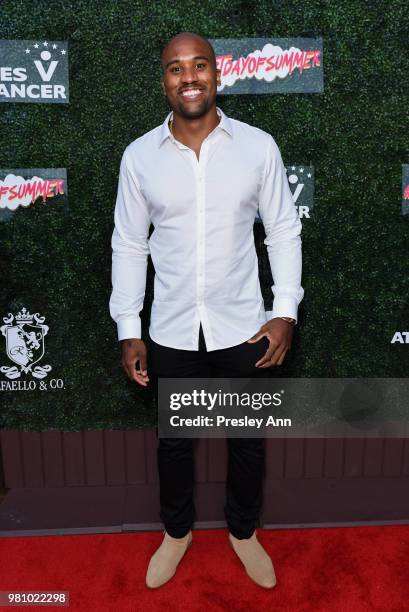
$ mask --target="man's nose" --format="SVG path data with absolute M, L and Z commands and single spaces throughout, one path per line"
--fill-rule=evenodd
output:
M 189 83 L 193 82 L 197 80 L 197 77 L 196 72 L 194 67 L 186 67 L 183 71 L 182 76 L 183 80 L 185 83 Z

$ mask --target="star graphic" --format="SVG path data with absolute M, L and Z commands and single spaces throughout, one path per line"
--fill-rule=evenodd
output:
M 63 48 L 63 50 L 61 50 L 61 54 L 64 55 L 66 54 L 66 52 Z
M 38 49 L 39 47 L 38 43 L 37 42 L 34 46 L 34 48 Z
M 48 42 L 44 41 L 43 44 L 43 46 L 47 47 L 48 46 Z
M 295 167 L 295 166 L 292 166 L 291 168 L 294 172 L 296 168 Z
M 56 49 L 57 47 L 56 43 L 55 45 L 54 43 L 52 46 L 53 49 Z
M 310 173 L 308 173 L 307 176 L 309 178 L 311 178 L 312 174 Z
M 26 54 L 29 54 L 30 52 L 29 48 L 28 50 L 27 48 L 25 51 Z
M 302 173 L 304 172 L 304 170 L 301 166 L 299 171 L 301 172 L 299 173 Z

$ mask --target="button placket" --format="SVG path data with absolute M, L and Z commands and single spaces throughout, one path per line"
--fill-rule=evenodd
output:
M 204 238 L 205 230 L 205 169 L 207 157 L 207 142 L 203 141 L 197 166 L 197 217 L 198 221 L 197 226 L 197 303 L 200 310 L 203 305 L 204 295 L 205 265 L 205 242 Z

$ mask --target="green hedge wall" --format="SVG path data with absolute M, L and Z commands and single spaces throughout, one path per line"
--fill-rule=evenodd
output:
M 315 169 L 315 206 L 311 219 L 303 220 L 303 285 L 306 290 L 292 352 L 277 375 L 304 377 L 407 377 L 409 346 L 390 344 L 394 331 L 409 329 L 409 219 L 400 215 L 401 163 L 408 163 L 409 74 L 409 12 L 402 0 L 376 1 L 339 0 L 335 3 L 284 1 L 153 2 L 137 0 L 54 0 L 3 0 L 0 6 L 0 39 L 65 40 L 69 41 L 70 105 L 0 104 L 1 131 L 0 168 L 68 168 L 69 210 L 55 203 L 16 210 L 9 222 L 1 224 L 1 317 L 24 306 L 45 316 L 49 329 L 44 362 L 53 365 L 53 376 L 65 380 L 65 390 L 41 393 L 3 392 L 1 397 L 0 427 L 25 430 L 129 428 L 151 426 L 157 418 L 148 392 L 127 381 L 120 367 L 120 348 L 108 310 L 110 291 L 110 243 L 120 158 L 125 147 L 138 136 L 162 122 L 168 109 L 160 88 L 159 56 L 164 43 L 179 31 L 190 30 L 211 38 L 323 36 L 324 94 L 220 96 L 218 103 L 227 114 L 270 132 L 278 142 L 285 163 L 312 164 Z M 261 226 L 255 228 L 264 295 L 271 282 Z M 144 322 L 145 337 L 152 294 L 152 271 L 150 267 Z M 8 363 L 3 344 L 1 364 Z

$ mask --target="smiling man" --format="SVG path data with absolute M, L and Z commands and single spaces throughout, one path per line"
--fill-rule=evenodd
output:
M 125 150 L 121 163 L 112 242 L 113 254 L 111 314 L 118 326 L 118 337 L 122 344 L 122 364 L 129 378 L 142 386 L 153 385 L 156 393 L 158 377 L 246 377 L 269 376 L 271 367 L 280 366 L 290 348 L 299 303 L 304 295 L 301 285 L 301 227 L 292 198 L 280 152 L 272 136 L 262 130 L 226 116 L 216 105 L 217 86 L 221 82 L 213 50 L 207 39 L 186 31 L 172 38 L 162 52 L 162 89 L 172 110 L 161 125 L 132 142 Z M 262 503 L 262 483 L 264 464 L 264 439 L 228 438 L 229 455 L 225 511 L 230 544 L 242 562 L 248 575 L 259 585 L 270 589 L 276 582 L 272 561 L 258 540 L 256 530 Z M 192 439 L 160 439 L 158 446 L 158 463 L 160 486 L 160 513 L 166 530 L 163 541 L 150 560 L 146 578 L 147 587 L 154 588 L 164 585 L 175 573 L 179 563 L 192 542 L 194 470 Z M 273 310 L 268 318 L 264 309 L 258 274 L 258 265 L 252 228 L 258 210 L 264 225 L 268 254 L 273 277 Z M 141 337 L 140 316 L 145 294 L 147 258 L 150 252 L 155 269 L 154 299 L 151 314 L 148 351 Z M 151 222 L 155 230 L 148 239 Z

